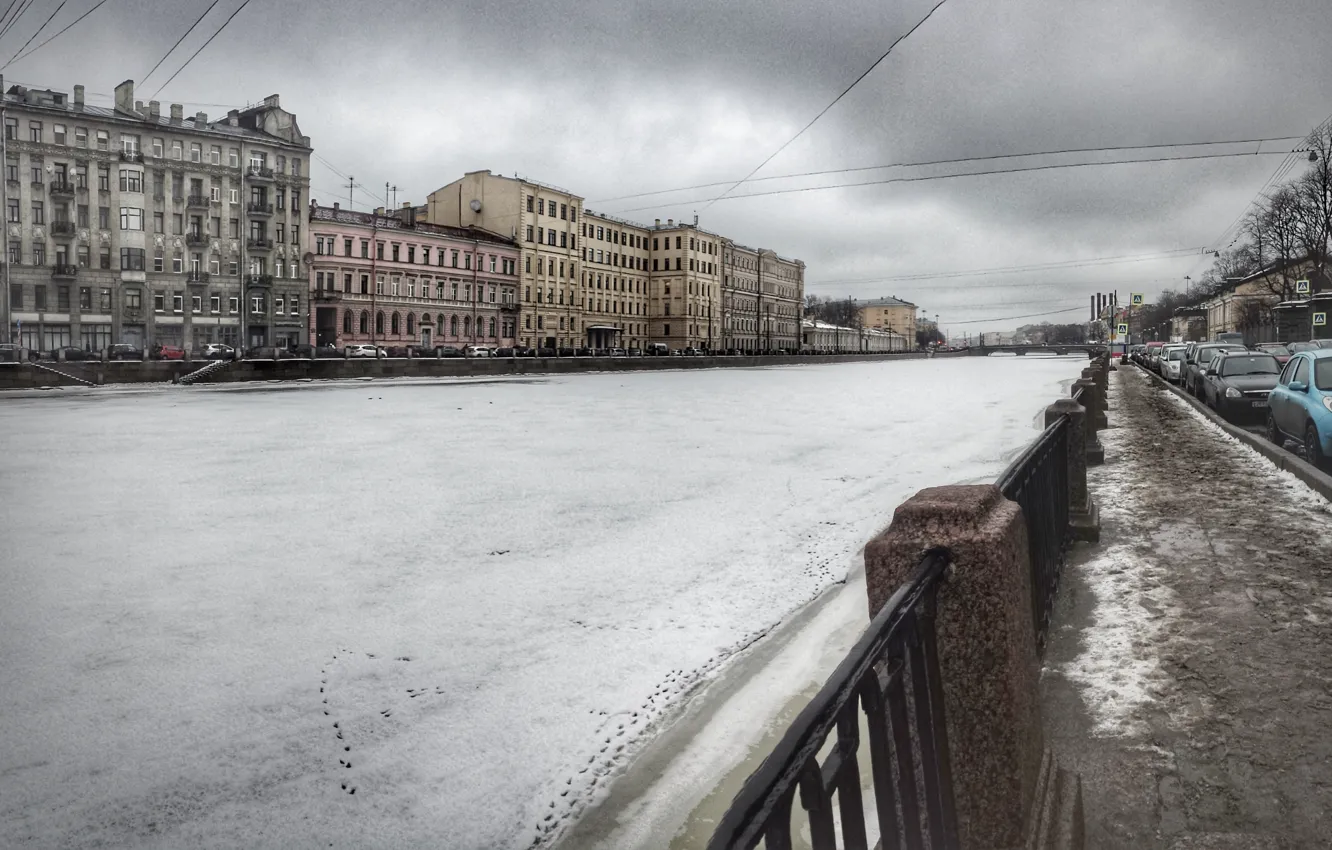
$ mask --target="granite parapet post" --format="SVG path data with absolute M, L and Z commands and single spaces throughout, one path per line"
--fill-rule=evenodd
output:
M 1087 410 L 1073 398 L 1059 400 L 1045 409 L 1045 426 L 1049 427 L 1063 417 L 1068 417 L 1068 453 L 1067 462 L 1069 497 L 1069 533 L 1075 539 L 1090 542 L 1098 542 L 1100 535 L 1099 511 L 1091 498 L 1087 482 L 1086 426 Z

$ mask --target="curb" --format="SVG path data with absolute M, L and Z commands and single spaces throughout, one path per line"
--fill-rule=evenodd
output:
M 1159 376 L 1139 366 L 1137 370 L 1154 382 L 1183 399 L 1210 421 L 1226 433 L 1268 459 L 1280 470 L 1288 472 L 1332 503 L 1332 476 L 1319 470 L 1301 458 L 1261 437 L 1233 425 L 1182 389 L 1171 384 Z

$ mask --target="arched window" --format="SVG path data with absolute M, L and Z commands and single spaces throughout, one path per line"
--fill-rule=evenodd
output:
M 391 332 L 394 336 L 400 334 L 400 315 L 395 311 L 391 316 Z
M 438 314 L 436 324 L 437 333 L 443 334 L 445 330 L 445 319 L 443 314 Z
M 376 334 L 383 335 L 385 331 L 385 318 L 384 313 L 381 311 L 376 313 L 375 322 L 375 326 Z
M 348 310 L 344 312 L 342 327 L 344 334 L 349 334 L 352 332 L 353 322 L 353 316 L 352 311 Z
M 406 319 L 406 332 L 410 337 L 416 333 L 416 321 L 414 313 L 408 313 Z
M 457 315 L 450 316 L 449 329 L 450 336 L 457 338 L 458 334 L 458 319 Z
M 488 335 L 490 337 L 496 337 L 496 322 L 494 318 L 490 318 L 488 321 L 489 332 Z
M 471 317 L 467 316 L 464 316 L 463 321 L 463 334 L 466 338 L 471 336 Z
M 361 311 L 359 319 L 359 333 L 364 334 L 369 333 L 369 315 L 367 311 Z

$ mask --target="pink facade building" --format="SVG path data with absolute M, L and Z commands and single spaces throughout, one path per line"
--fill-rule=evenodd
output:
M 386 347 L 416 345 L 427 347 L 478 345 L 512 347 L 519 317 L 518 276 L 519 249 L 511 240 L 479 229 L 444 226 L 417 221 L 418 210 L 408 206 L 391 214 L 344 211 L 336 204 L 332 207 L 311 205 L 308 231 L 311 248 L 311 340 L 320 346 L 368 343 Z

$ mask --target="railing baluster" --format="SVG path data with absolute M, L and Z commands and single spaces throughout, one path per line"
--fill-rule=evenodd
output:
M 888 740 L 889 724 L 886 707 L 886 676 L 882 677 L 875 670 L 875 675 L 866 683 L 862 695 L 869 734 L 871 765 L 874 787 L 876 811 L 882 850 L 900 850 L 898 813 L 892 775 L 891 752 Z
M 860 777 L 858 754 L 859 744 L 859 714 L 857 701 L 852 700 L 843 709 L 838 722 L 839 741 L 846 746 L 844 761 L 837 781 L 837 794 L 842 830 L 842 847 L 846 850 L 868 850 L 868 844 Z
M 922 837 L 919 802 L 915 771 L 915 762 L 906 706 L 904 683 L 905 668 L 899 664 L 893 672 L 887 691 L 894 754 L 897 771 L 896 775 L 898 799 L 902 813 L 902 821 L 905 845 L 908 849 L 922 847 Z
M 807 762 L 799 782 L 801 804 L 807 814 L 810 826 L 812 850 L 837 850 L 836 832 L 830 797 L 832 789 L 826 784 L 816 757 L 812 755 Z M 840 739 L 835 745 L 835 749 L 841 746 Z
M 938 591 L 932 590 L 922 602 L 921 618 L 925 625 L 921 630 L 918 648 L 924 682 L 921 692 L 926 695 L 927 712 L 923 714 L 918 709 L 917 720 L 921 733 L 921 744 L 931 755 L 925 759 L 925 773 L 930 819 L 931 850 L 947 850 L 958 847 L 959 842 L 951 772 L 951 758 L 947 736 L 941 669 L 939 663 L 936 632 L 934 626 Z M 931 776 L 935 779 L 931 790 Z

